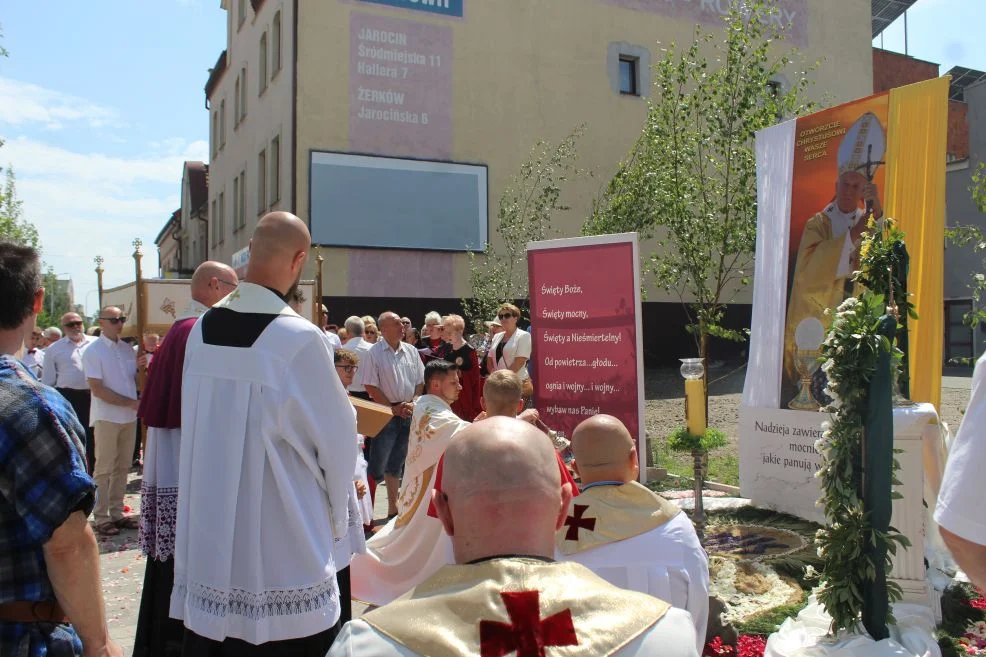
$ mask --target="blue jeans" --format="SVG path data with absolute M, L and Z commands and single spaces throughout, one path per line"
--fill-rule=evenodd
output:
M 402 476 L 405 459 L 407 455 L 411 418 L 402 418 L 394 416 L 385 426 L 370 442 L 367 473 L 378 482 L 383 482 L 385 474 L 398 478 Z

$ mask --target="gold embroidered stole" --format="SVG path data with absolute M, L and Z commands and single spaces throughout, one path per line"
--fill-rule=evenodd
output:
M 679 508 L 637 482 L 632 481 L 622 485 L 609 485 L 588 488 L 572 501 L 569 515 L 561 529 L 556 533 L 556 545 L 561 554 L 570 555 L 601 546 L 631 538 L 661 526 L 682 512 Z
M 446 566 L 424 582 L 393 602 L 363 615 L 362 619 L 377 631 L 418 654 L 434 657 L 463 657 L 537 654 L 539 646 L 551 657 L 604 657 L 612 654 L 636 638 L 664 616 L 670 605 L 649 595 L 615 588 L 577 563 L 550 563 L 528 558 L 501 558 L 473 565 Z

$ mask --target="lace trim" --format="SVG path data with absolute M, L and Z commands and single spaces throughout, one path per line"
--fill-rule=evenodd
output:
M 325 610 L 334 611 L 338 605 L 339 595 L 335 576 L 314 586 L 301 589 L 274 590 L 257 593 L 236 589 L 225 591 L 194 582 L 189 584 L 184 577 L 175 573 L 174 592 L 178 599 L 210 616 L 222 618 L 229 616 L 237 616 L 254 621 L 273 617 L 308 614 Z
M 141 485 L 141 512 L 139 522 L 139 542 L 141 551 L 148 557 L 163 561 L 173 558 L 174 554 L 178 493 L 178 487 L 159 488 Z

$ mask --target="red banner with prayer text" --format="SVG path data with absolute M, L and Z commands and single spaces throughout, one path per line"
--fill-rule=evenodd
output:
M 646 447 L 643 430 L 643 370 L 642 363 L 639 266 L 636 233 L 595 237 L 563 239 L 531 243 L 528 248 L 529 290 L 532 343 L 531 370 L 535 392 L 536 406 L 545 424 L 569 437 L 580 422 L 599 413 L 615 416 L 623 422 L 637 442 L 642 463 Z

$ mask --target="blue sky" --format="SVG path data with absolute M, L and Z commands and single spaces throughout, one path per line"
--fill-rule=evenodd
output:
M 179 202 L 183 160 L 208 158 L 208 122 L 203 90 L 208 71 L 225 45 L 225 19 L 218 0 L 103 0 L 97 2 L 13 0 L 0 7 L 0 21 L 9 58 L 0 60 L 0 135 L 6 143 L 0 150 L 0 166 L 13 165 L 26 217 L 40 229 L 45 262 L 74 279 L 77 303 L 86 303 L 91 311 L 96 305 L 93 255 L 103 254 L 107 288 L 133 279 L 132 239 L 139 236 L 145 243 L 144 274 L 157 275 L 157 255 L 152 241 Z
M 158 261 L 152 241 L 179 202 L 183 160 L 208 158 L 208 123 L 203 91 L 208 71 L 225 45 L 225 19 L 218 0 L 102 0 L 93 3 L 74 0 L 11 0 L 0 7 L 0 23 L 10 58 L 0 61 L 0 136 L 7 142 L 0 150 L 0 166 L 14 165 L 25 214 L 40 230 L 46 262 L 74 279 L 77 301 L 94 310 L 96 281 L 91 258 L 98 253 L 106 257 L 106 287 L 133 280 L 132 240 L 139 236 L 145 243 L 144 275 L 156 275 Z M 978 33 L 986 21 L 986 0 L 919 0 L 909 15 L 909 53 L 942 65 L 942 73 L 955 64 L 986 70 L 986 42 Z M 884 48 L 904 51 L 902 19 L 885 32 Z

